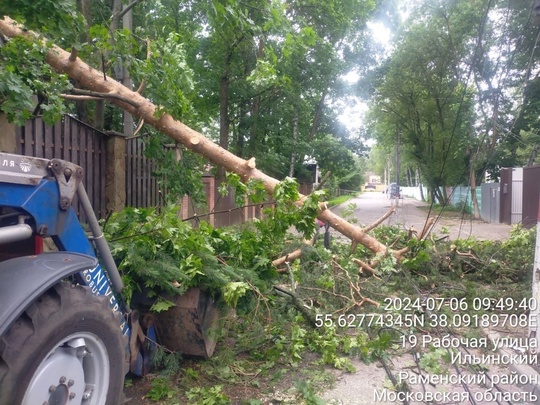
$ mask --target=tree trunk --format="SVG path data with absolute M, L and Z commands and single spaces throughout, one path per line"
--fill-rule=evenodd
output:
M 237 127 L 233 124 L 230 128 L 231 134 L 229 135 L 231 148 L 234 145 L 234 153 L 241 158 L 247 155 L 245 151 L 246 147 L 246 139 L 249 139 L 252 126 L 252 119 L 253 117 L 251 113 L 252 109 L 252 105 L 249 103 L 239 105 L 236 119 L 238 123 Z
M 134 123 L 133 116 L 124 110 L 123 119 L 123 132 L 126 137 L 131 137 L 134 133 Z M 126 87 L 131 90 L 133 87 L 133 81 L 130 76 L 128 68 L 124 62 L 122 65 L 122 84 Z M 133 30 L 133 10 L 131 9 L 123 16 L 123 28 L 129 30 L 131 33 Z
M 474 156 L 470 163 L 471 166 L 469 179 L 471 195 L 471 199 L 473 207 L 474 213 L 474 219 L 481 219 L 480 210 L 478 201 L 476 193 L 477 185 L 475 169 L 475 158 Z
M 448 190 L 446 186 L 446 182 L 442 181 L 442 186 L 439 188 L 442 189 L 441 194 L 442 201 L 440 202 L 444 205 L 450 205 L 450 198 L 448 194 Z
M 252 101 L 251 110 L 251 127 L 249 131 L 250 135 L 248 142 L 248 153 L 254 154 L 256 148 L 258 137 L 259 118 L 259 114 L 261 107 L 261 96 L 257 95 Z M 257 53 L 257 60 L 261 60 L 265 54 L 265 40 L 262 36 L 259 41 Z
M 138 93 L 127 88 L 111 78 L 104 80 L 103 73 L 91 67 L 77 58 L 70 60 L 70 53 L 57 46 L 50 46 L 46 56 L 46 62 L 54 69 L 69 76 L 72 80 L 76 80 L 85 88 L 94 92 L 99 92 L 110 96 L 110 102 L 139 118 L 163 133 L 182 144 L 187 148 L 203 156 L 212 162 L 238 174 L 245 181 L 252 179 L 262 180 L 267 192 L 271 194 L 280 181 L 256 169 L 253 159 L 247 161 L 238 157 L 217 145 L 209 139 L 167 114 L 156 114 L 157 106 Z M 318 217 L 335 229 L 355 242 L 363 245 L 374 253 L 384 253 L 388 251 L 387 247 L 376 239 L 326 208 L 325 204 L 321 204 L 321 210 Z M 44 39 L 31 31 L 23 30 L 21 26 L 9 17 L 4 17 L 0 22 L 0 29 L 6 37 L 24 36 L 38 40 L 44 41 Z M 305 197 L 301 196 L 297 203 L 301 204 Z M 393 251 L 396 256 L 400 258 L 400 253 Z
M 89 33 L 89 23 L 91 20 L 91 0 L 77 0 L 77 9 L 84 17 L 86 22 L 84 30 L 81 34 L 81 42 L 87 42 L 90 40 Z M 76 101 L 75 104 L 78 118 L 82 121 L 86 122 L 90 121 L 87 116 L 87 101 Z
M 294 171 L 296 163 L 297 154 L 296 153 L 296 145 L 298 134 L 298 123 L 299 119 L 298 112 L 299 111 L 295 110 L 293 122 L 292 141 L 293 148 L 292 149 L 290 164 L 289 173 L 289 177 L 294 177 Z
M 329 89 L 325 89 L 322 94 L 317 107 L 310 132 L 308 140 L 310 143 L 313 142 L 316 133 L 319 125 L 325 100 L 328 90 Z
M 220 108 L 220 132 L 219 130 L 220 136 L 219 143 L 220 147 L 227 151 L 228 150 L 229 134 L 229 126 L 228 103 L 229 81 L 229 76 L 227 71 L 222 76 L 220 80 L 220 94 L 219 98 Z M 225 167 L 219 165 L 218 167 L 217 182 L 220 183 L 225 180 Z
M 538 154 L 538 150 L 540 146 L 537 142 L 534 146 L 530 156 L 529 159 L 527 166 L 533 166 L 535 162 L 537 154 Z
M 122 11 L 123 6 L 121 0 L 113 0 L 112 5 L 111 13 L 112 13 L 111 23 L 109 29 L 111 34 L 110 41 L 112 44 L 114 41 L 113 36 L 120 27 L 120 18 L 119 16 Z M 100 100 L 101 101 L 96 101 L 95 112 L 94 124 L 97 129 L 103 130 L 107 126 L 110 130 L 110 121 L 107 125 L 105 122 L 105 106 L 104 101 Z M 105 63 L 109 58 L 108 54 L 109 52 L 105 50 L 100 50 L 102 61 L 102 69 L 105 70 Z M 102 73 L 105 75 L 105 72 Z
M 425 202 L 426 200 L 426 198 L 424 194 L 424 188 L 422 183 L 420 180 L 419 170 L 418 167 L 415 171 L 415 182 L 417 187 L 418 185 L 421 199 L 421 201 Z

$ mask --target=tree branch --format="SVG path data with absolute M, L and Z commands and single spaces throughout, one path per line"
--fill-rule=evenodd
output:
M 61 97 L 67 100 L 80 101 L 96 101 L 103 100 L 103 98 L 101 97 L 87 96 L 80 95 L 66 94 L 60 94 Z
M 144 118 L 141 118 L 141 119 L 136 128 L 133 135 L 131 136 L 136 137 L 138 133 L 142 128 L 144 124 Z
M 74 88 L 71 91 L 77 95 L 87 96 L 92 97 L 99 99 L 113 99 L 121 101 L 130 105 L 137 108 L 141 105 L 132 100 L 116 93 L 105 93 L 87 90 Z
M 144 89 L 146 85 L 146 80 L 143 78 L 140 83 L 136 91 L 136 93 L 142 94 L 142 92 Z M 146 38 L 145 43 L 146 41 L 147 49 L 147 57 L 146 55 L 147 60 L 149 60 L 151 56 L 150 45 L 151 43 L 149 38 Z
M 286 263 L 287 262 L 291 262 L 299 258 L 302 254 L 302 248 L 299 248 L 279 258 L 272 261 L 272 265 L 276 267 L 278 267 Z M 311 246 L 314 244 L 315 238 L 314 236 L 311 240 L 308 240 L 304 239 L 302 243 L 303 246 Z M 278 270 L 278 273 L 283 273 L 287 271 L 288 270 L 284 269 L 282 270 Z
M 69 60 L 73 62 L 74 61 L 78 58 L 77 57 L 78 52 L 76 48 L 74 47 L 72 47 L 71 52 L 69 59 Z
M 368 232 L 373 229 L 379 225 L 383 222 L 395 212 L 395 207 L 392 207 L 391 209 L 369 226 L 363 228 L 364 233 L 365 232 Z
M 113 16 L 113 18 L 115 18 L 119 20 L 140 2 L 145 1 L 143 0 L 134 0 L 133 2 L 129 4 L 120 12 Z
M 329 179 L 331 175 L 331 171 L 327 171 L 326 173 L 321 180 L 319 184 L 315 187 L 315 191 L 321 189 L 325 182 Z
M 282 295 L 288 296 L 291 300 L 294 305 L 302 314 L 311 325 L 314 326 L 316 325 L 315 318 L 315 314 L 308 309 L 308 307 L 302 299 L 295 293 L 284 288 L 280 286 L 274 285 L 273 287 L 276 291 Z
M 359 259 L 353 258 L 353 262 L 359 265 L 359 273 L 362 273 L 364 269 L 365 270 L 371 274 L 374 278 L 379 279 L 380 279 L 376 274 L 376 272 L 371 266 Z
M 423 229 L 419 237 L 418 238 L 419 240 L 423 240 L 427 237 L 434 225 L 435 221 L 435 217 L 429 217 L 425 224 Z

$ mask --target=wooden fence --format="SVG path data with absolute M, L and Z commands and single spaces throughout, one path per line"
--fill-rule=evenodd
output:
M 163 199 L 160 193 L 158 180 L 153 174 L 157 167 L 156 162 L 147 158 L 144 154 L 145 144 L 138 138 L 126 139 L 126 206 L 133 207 L 148 207 L 159 206 L 163 203 Z
M 107 172 L 107 145 L 108 135 L 66 114 L 59 122 L 52 126 L 47 125 L 40 117 L 27 121 L 25 125 L 16 129 L 16 140 L 17 148 L 16 153 L 31 156 L 49 159 L 58 158 L 70 161 L 82 167 L 84 171 L 83 181 L 93 207 L 98 218 L 105 218 L 108 214 L 106 206 L 107 202 L 106 190 Z M 156 163 L 144 155 L 145 144 L 138 138 L 125 139 L 125 156 L 123 157 L 125 166 L 125 190 L 117 190 L 125 193 L 126 206 L 135 207 L 145 207 L 160 206 L 164 199 L 160 195 L 158 180 L 153 174 L 156 168 Z
M 105 135 L 83 123 L 66 115 L 62 120 L 53 126 L 46 125 L 41 118 L 28 121 L 25 125 L 16 129 L 16 153 L 24 155 L 49 159 L 58 158 L 70 161 L 82 167 L 84 171 L 83 182 L 97 217 L 102 218 L 106 216 L 105 182 L 106 175 L 105 171 L 106 165 L 106 140 Z M 79 207 L 75 203 L 73 207 Z
M 24 126 L 16 128 L 16 153 L 24 155 L 49 159 L 58 158 L 70 161 L 81 166 L 84 170 L 84 184 L 97 217 L 104 218 L 108 215 L 107 209 L 106 184 L 109 173 L 107 173 L 107 140 L 109 136 L 70 116 L 65 116 L 57 124 L 50 126 L 46 124 L 38 117 L 27 122 Z M 125 139 L 125 196 L 126 206 L 135 207 L 147 207 L 160 206 L 164 201 L 157 179 L 153 174 L 156 168 L 156 163 L 144 156 L 144 143 L 138 138 Z M 233 194 L 221 197 L 217 191 L 218 185 L 211 176 L 203 178 L 207 202 L 207 207 L 196 207 L 187 196 L 182 201 L 182 218 L 191 218 L 195 225 L 199 219 L 203 219 L 218 227 L 236 224 L 261 216 L 261 206 L 236 207 Z M 79 209 L 75 208 L 80 217 L 84 221 Z

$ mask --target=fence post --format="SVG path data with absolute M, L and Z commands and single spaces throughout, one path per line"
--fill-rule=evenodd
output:
M 105 190 L 106 198 L 106 206 L 107 212 L 116 212 L 125 208 L 126 202 L 126 141 L 124 137 L 115 135 L 110 135 L 107 139 L 106 182 Z
M 16 130 L 14 125 L 9 123 L 5 115 L 0 113 L 0 150 L 7 153 L 17 153 L 17 145 Z
M 206 191 L 207 205 L 209 213 L 214 209 L 216 203 L 215 200 L 215 194 L 216 190 L 215 183 L 215 178 L 211 175 L 203 175 L 203 182 Z M 210 223 L 214 228 L 215 224 L 215 215 L 210 215 L 208 219 L 208 223 Z
M 537 223 L 536 242 L 533 268 L 532 287 L 532 296 L 530 312 L 529 329 L 529 340 L 535 340 L 536 345 L 533 346 L 537 349 L 540 338 L 539 330 L 540 324 L 540 272 L 540 203 L 537 216 Z

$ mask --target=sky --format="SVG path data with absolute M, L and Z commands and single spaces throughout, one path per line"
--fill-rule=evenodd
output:
M 345 100 L 339 100 L 332 104 L 333 108 L 341 111 L 339 118 L 340 122 L 344 125 L 351 134 L 357 134 L 363 123 L 364 117 L 368 109 L 368 105 L 364 101 L 357 97 L 353 98 L 352 97 Z M 391 39 L 392 34 L 390 30 L 380 22 L 368 22 L 367 26 L 374 40 L 380 44 L 389 52 L 392 48 Z M 345 82 L 352 85 L 358 82 L 360 77 L 357 71 L 354 70 L 349 72 L 341 77 Z

